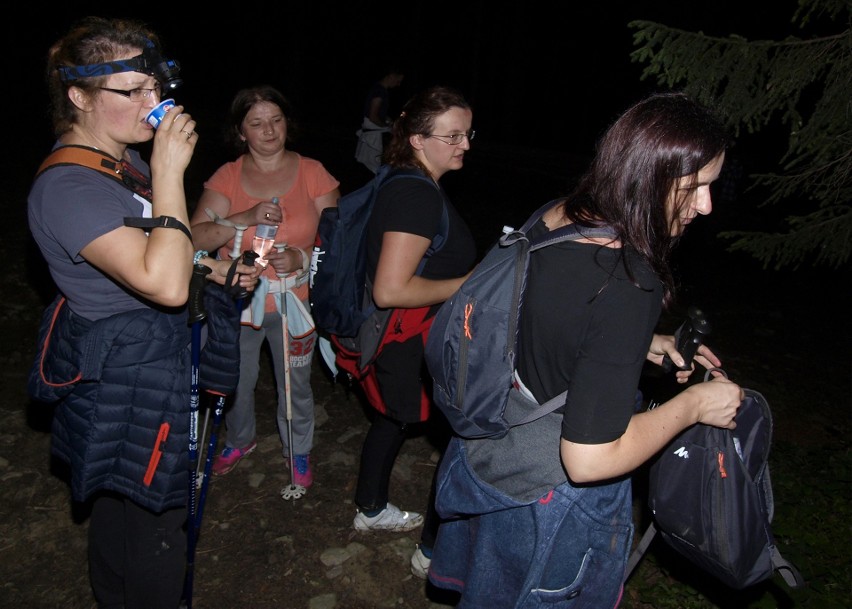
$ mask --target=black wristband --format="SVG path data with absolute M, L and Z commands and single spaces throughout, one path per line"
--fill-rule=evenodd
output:
M 181 230 L 187 237 L 192 242 L 192 234 L 188 227 L 174 217 L 170 216 L 159 216 L 154 218 L 124 217 L 124 225 L 130 227 L 142 228 L 148 230 L 161 227 L 176 229 Z

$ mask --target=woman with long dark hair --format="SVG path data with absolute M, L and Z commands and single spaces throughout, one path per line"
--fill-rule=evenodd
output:
M 683 94 L 654 94 L 627 110 L 602 137 L 595 159 L 573 194 L 549 208 L 530 232 L 531 239 L 568 225 L 612 227 L 616 237 L 561 242 L 532 252 L 520 323 L 516 383 L 527 396 L 542 403 L 568 390 L 563 408 L 536 421 L 513 428 L 504 439 L 452 440 L 439 470 L 437 509 L 443 518 L 428 577 L 434 584 L 461 592 L 459 607 L 497 609 L 540 606 L 605 609 L 618 605 L 633 532 L 630 474 L 682 430 L 697 422 L 730 429 L 743 393 L 738 386 L 722 377 L 692 386 L 652 410 L 636 412 L 638 384 L 645 360 L 660 365 L 667 354 L 677 366 L 685 363 L 672 338 L 653 333 L 663 306 L 671 302 L 675 283 L 669 261 L 672 248 L 691 221 L 712 211 L 710 185 L 720 174 L 729 140 L 721 124 L 710 111 Z M 481 489 L 456 475 L 465 463 L 476 472 L 489 472 L 487 481 L 512 504 L 510 508 L 482 513 L 470 508 Z M 703 345 L 694 359 L 709 369 L 722 363 Z M 677 379 L 685 383 L 691 371 L 680 371 Z M 519 464 L 532 464 L 522 475 L 516 472 Z

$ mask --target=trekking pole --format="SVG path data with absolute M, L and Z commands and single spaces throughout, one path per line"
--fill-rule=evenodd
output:
M 209 439 L 204 466 L 204 470 L 200 478 L 200 486 L 195 516 L 193 522 L 196 541 L 200 534 L 200 529 L 203 515 L 203 511 L 206 500 L 212 468 L 213 456 L 215 452 L 218 439 L 218 432 L 221 425 L 221 421 L 227 397 L 224 393 L 208 391 L 209 394 L 217 396 L 213 409 L 214 409 L 213 423 Z M 206 431 L 207 418 L 205 418 L 205 429 Z
M 248 297 L 249 293 L 247 290 L 241 289 L 234 295 L 237 314 L 241 315 L 244 300 Z M 253 266 L 258 256 L 255 252 L 248 250 L 243 253 L 241 263 L 249 266 Z M 201 435 L 200 446 L 204 446 L 210 415 L 210 408 L 206 408 L 204 421 Z M 197 474 L 197 486 L 203 484 L 205 477 L 201 470 L 202 462 L 199 460 Z M 225 289 L 233 291 L 237 286 L 225 286 Z M 209 470 L 206 474 L 208 478 L 210 474 Z M 229 279 L 232 273 L 229 270 Z
M 189 294 L 189 314 L 188 321 L 191 325 L 191 376 L 190 399 L 189 454 L 189 486 L 187 536 L 187 563 L 185 585 L 185 597 L 187 609 L 192 609 L 192 597 L 194 570 L 195 540 L 195 518 L 197 485 L 196 481 L 198 454 L 199 373 L 200 364 L 201 326 L 206 317 L 203 300 L 204 289 L 206 281 L 205 276 L 212 271 L 209 267 L 195 263 L 191 279 Z
M 200 533 L 202 518 L 211 476 L 213 459 L 215 454 L 218 440 L 218 435 L 227 398 L 226 394 L 208 390 L 208 394 L 216 396 L 212 428 L 206 452 L 206 457 L 204 463 L 204 471 L 200 480 L 200 488 L 194 524 L 197 539 Z M 242 263 L 249 266 L 253 265 L 258 255 L 252 251 L 243 252 Z M 242 290 L 235 297 L 237 313 L 241 312 L 244 299 L 248 296 L 248 291 Z M 205 418 L 205 433 L 207 424 L 207 418 Z
M 288 324 L 285 282 L 285 273 L 277 273 L 281 283 L 281 290 L 278 294 L 282 321 L 282 332 L 284 356 L 284 367 L 286 414 L 288 438 L 290 476 L 290 484 L 281 490 L 281 497 L 286 500 L 301 498 L 306 492 L 306 488 L 295 483 L 295 467 L 292 425 L 292 404 L 290 382 L 290 353 Z M 286 244 L 275 243 L 275 247 L 278 252 L 286 251 Z
M 229 256 L 233 261 L 240 257 L 240 250 L 242 246 L 243 235 L 248 226 L 243 224 L 238 224 L 221 217 L 209 208 L 205 208 L 205 212 L 214 223 L 230 227 L 235 229 L 234 243 Z M 205 409 L 205 417 L 202 429 L 201 444 L 203 447 L 209 420 L 210 409 Z M 203 481 L 200 470 L 201 464 L 199 461 L 197 475 L 197 484 L 201 484 Z M 252 259 L 248 264 L 254 264 Z M 244 256 L 250 252 L 246 252 L 242 255 Z
M 205 212 L 214 223 L 230 227 L 235 229 L 234 243 L 231 251 L 229 255 L 233 261 L 241 257 L 241 251 L 243 235 L 248 226 L 243 224 L 238 224 L 221 217 L 209 208 L 205 208 Z

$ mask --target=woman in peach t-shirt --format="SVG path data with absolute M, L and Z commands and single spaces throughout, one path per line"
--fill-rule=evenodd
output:
M 277 388 L 278 424 L 285 459 L 294 454 L 294 484 L 309 488 L 313 478 L 309 457 L 314 435 L 314 404 L 310 378 L 316 332 L 296 333 L 290 328 L 290 369 L 293 451 L 289 449 L 286 411 L 282 322 L 276 306 L 276 293 L 288 289 L 309 311 L 307 278 L 308 264 L 322 209 L 337 205 L 339 182 L 318 162 L 286 149 L 288 127 L 292 129 L 290 105 L 281 93 L 268 85 L 241 90 L 234 98 L 229 115 L 228 136 L 241 156 L 220 167 L 207 182 L 192 219 L 193 242 L 200 250 L 217 251 L 220 258 L 229 258 L 233 245 L 236 228 L 211 221 L 207 209 L 237 225 L 246 225 L 241 250 L 251 249 L 258 223 L 279 225 L 274 242 L 288 244 L 282 253 L 274 249 L 264 257 L 269 261 L 254 298 L 266 293 L 265 303 L 248 302 L 240 339 L 240 377 L 234 400 L 225 417 L 226 429 L 225 448 L 213 463 L 213 474 L 224 475 L 256 447 L 255 388 L 258 379 L 260 350 L 264 341 L 269 342 Z M 279 282 L 279 274 L 286 276 Z

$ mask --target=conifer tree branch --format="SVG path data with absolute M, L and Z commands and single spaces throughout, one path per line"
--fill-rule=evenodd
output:
M 719 235 L 733 240 L 730 250 L 747 252 L 770 267 L 797 266 L 805 262 L 838 266 L 848 263 L 852 243 L 852 73 L 852 4 L 847 0 L 801 0 L 793 22 L 803 25 L 824 14 L 832 19 L 845 14 L 846 29 L 837 34 L 805 39 L 790 36 L 783 40 L 749 41 L 735 33 L 723 38 L 673 28 L 649 21 L 632 21 L 627 25 L 636 30 L 633 37 L 635 49 L 630 55 L 632 61 L 646 63 L 641 79 L 655 77 L 658 83 L 670 88 L 680 87 L 703 102 L 717 107 L 736 136 L 742 129 L 755 134 L 775 120 L 789 128 L 787 149 L 777 161 L 779 170 L 750 175 L 753 182 L 747 192 L 764 199 L 757 201 L 759 207 L 791 202 L 803 211 L 784 220 L 790 230 L 779 233 L 732 231 Z

